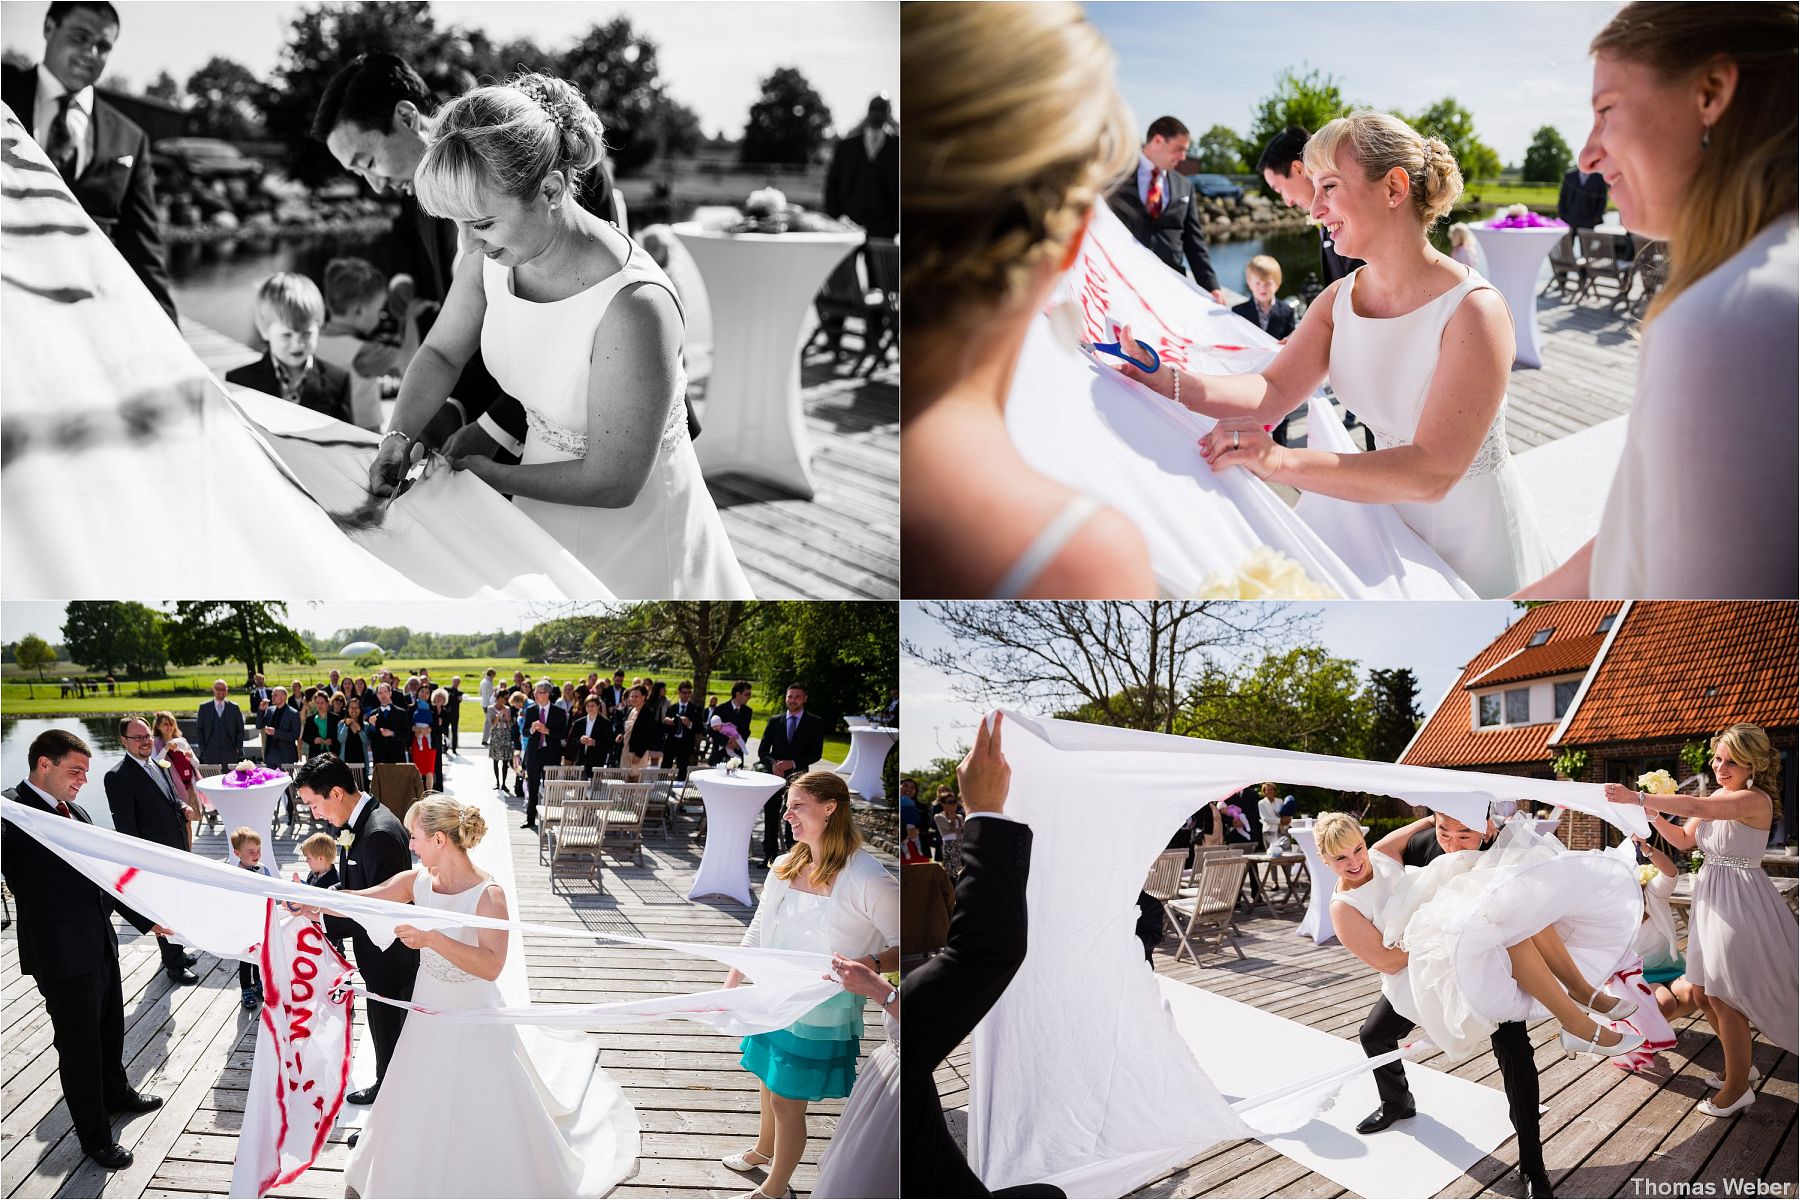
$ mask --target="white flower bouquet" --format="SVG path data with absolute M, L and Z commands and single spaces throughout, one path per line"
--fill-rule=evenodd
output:
M 1636 783 L 1638 791 L 1653 795 L 1669 795 L 1677 792 L 1678 784 L 1665 768 L 1638 776 Z
M 1208 576 L 1195 592 L 1195 599 L 1263 600 L 1276 599 L 1336 599 L 1341 597 L 1335 589 L 1311 579 L 1297 561 L 1268 546 L 1259 546 L 1235 567 Z

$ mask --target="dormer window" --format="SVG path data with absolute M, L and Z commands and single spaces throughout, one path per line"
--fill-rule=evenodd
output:
M 1610 631 L 1617 616 L 1616 612 L 1608 614 L 1602 618 L 1596 631 L 1599 634 L 1604 634 Z
M 1554 632 L 1554 628 L 1545 628 L 1535 632 L 1528 641 L 1527 648 L 1542 646 L 1550 639 Z

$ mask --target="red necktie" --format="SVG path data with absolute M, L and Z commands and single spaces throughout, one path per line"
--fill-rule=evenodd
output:
M 72 811 L 65 802 L 60 800 L 56 801 L 58 813 L 65 818 L 74 819 Z
M 1153 218 L 1158 217 L 1163 209 L 1164 201 L 1160 170 L 1153 170 L 1145 201 L 1146 209 L 1149 215 Z
M 66 92 L 58 100 L 58 109 L 52 120 L 49 132 L 49 144 L 46 149 L 49 156 L 65 179 L 72 186 L 77 180 L 78 148 L 74 140 L 68 117 L 69 108 L 75 97 L 74 93 Z

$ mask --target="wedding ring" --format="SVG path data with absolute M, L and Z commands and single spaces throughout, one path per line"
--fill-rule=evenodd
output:
M 1236 430 L 1232 430 L 1232 445 L 1234 450 L 1240 448 L 1240 431 Z

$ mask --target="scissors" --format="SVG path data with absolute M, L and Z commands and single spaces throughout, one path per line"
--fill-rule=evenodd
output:
M 1154 375 L 1160 368 L 1160 358 L 1155 348 L 1141 339 L 1135 339 L 1136 345 L 1149 358 L 1147 363 L 1125 352 L 1120 341 L 1105 343 L 1091 343 L 1092 350 L 1119 358 L 1135 366 L 1145 373 Z
M 393 491 L 386 497 L 381 509 L 381 517 L 384 521 L 387 514 L 395 502 L 425 475 L 431 459 L 437 456 L 437 451 L 429 451 L 409 465 L 406 472 L 396 484 Z

